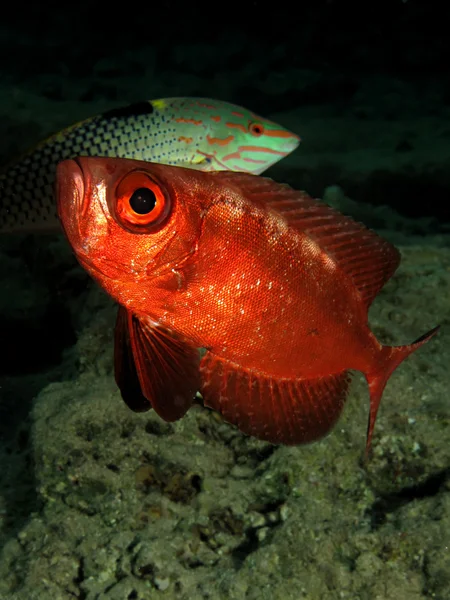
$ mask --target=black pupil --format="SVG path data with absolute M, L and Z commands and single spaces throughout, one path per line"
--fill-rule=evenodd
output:
M 148 214 L 153 210 L 156 204 L 156 197 L 153 191 L 148 188 L 137 188 L 132 195 L 129 202 L 132 209 L 135 213 L 143 215 Z

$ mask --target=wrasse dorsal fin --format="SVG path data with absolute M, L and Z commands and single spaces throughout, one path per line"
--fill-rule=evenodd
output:
M 116 108 L 111 109 L 102 113 L 100 117 L 107 120 L 115 118 L 120 118 L 137 117 L 145 115 L 152 114 L 155 109 L 152 101 L 140 101 L 127 105 Z
M 285 184 L 279 184 L 268 178 L 241 173 L 220 172 L 213 175 L 225 185 L 237 188 L 242 195 L 254 203 L 261 203 L 283 216 L 290 226 L 305 234 L 318 244 L 322 251 L 331 257 L 336 263 L 352 280 L 368 308 L 380 290 L 397 269 L 400 261 L 400 253 L 392 244 L 350 217 L 343 215 L 322 201 L 311 197 L 305 192 L 295 190 Z
M 198 351 L 172 335 L 162 328 L 153 326 L 147 318 L 139 318 L 120 305 L 116 322 L 114 360 L 115 378 L 123 399 L 132 410 L 140 412 L 153 408 L 158 415 L 167 422 L 179 420 L 189 409 L 200 386 L 200 377 L 198 369 L 199 361 Z
M 205 405 L 219 412 L 227 422 L 234 424 L 244 433 L 275 444 L 295 445 L 310 442 L 327 434 L 336 422 L 342 410 L 349 389 L 350 379 L 347 370 L 341 373 L 308 380 L 283 379 L 279 380 L 260 375 L 207 352 L 200 364 L 202 379 L 201 391 Z

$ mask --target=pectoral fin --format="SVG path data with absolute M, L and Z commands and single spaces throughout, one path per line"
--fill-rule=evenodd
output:
M 145 317 L 136 316 L 120 305 L 116 321 L 114 361 L 116 382 L 127 405 L 134 411 L 145 411 L 153 408 L 164 421 L 174 421 L 179 419 L 185 414 L 192 404 L 194 397 L 200 386 L 199 367 L 199 357 L 197 349 L 191 347 Z

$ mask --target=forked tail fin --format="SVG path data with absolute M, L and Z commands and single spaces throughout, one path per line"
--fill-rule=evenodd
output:
M 367 432 L 366 449 L 366 457 L 368 457 L 370 450 L 374 427 L 379 406 L 384 389 L 388 380 L 396 368 L 411 354 L 424 344 L 439 331 L 439 325 L 425 334 L 409 345 L 399 346 L 383 346 L 380 361 L 377 370 L 371 373 L 365 374 L 369 386 L 370 396 L 370 412 Z

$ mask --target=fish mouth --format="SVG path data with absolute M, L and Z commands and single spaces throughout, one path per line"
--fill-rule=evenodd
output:
M 84 175 L 83 170 L 77 158 L 61 161 L 57 166 L 57 188 L 58 204 L 60 204 L 63 199 L 69 195 L 76 199 L 77 205 L 74 209 L 80 209 L 84 198 Z
M 298 147 L 301 142 L 301 137 L 297 135 L 292 133 L 284 142 L 280 147 L 281 152 L 284 155 L 290 154 L 292 152 Z
M 118 259 L 110 260 L 104 256 L 100 256 L 97 247 L 99 237 L 108 235 L 108 220 L 103 207 L 99 205 L 103 212 L 97 220 L 92 205 L 91 198 L 93 194 L 92 190 L 96 188 L 96 182 L 92 180 L 92 168 L 89 162 L 85 163 L 85 157 L 76 158 L 62 161 L 57 165 L 56 184 L 56 191 L 58 215 L 64 232 L 80 265 L 95 279 L 101 283 L 104 279 L 123 282 L 134 280 L 146 273 L 144 268 L 141 273 L 137 270 L 130 272 L 130 265 L 122 263 Z M 99 179 L 102 172 L 100 163 Z M 94 198 L 93 202 L 98 202 L 98 198 Z M 95 228 L 100 227 L 101 231 Z
M 293 151 L 300 145 L 301 141 L 301 137 L 296 135 L 297 134 L 293 134 L 292 137 L 284 147 L 284 150 L 289 153 Z
M 78 229 L 78 225 L 82 216 L 85 194 L 84 175 L 82 168 L 76 159 L 72 159 L 62 161 L 57 165 L 56 176 L 56 191 L 58 216 L 62 225 L 64 231 L 73 245 L 74 234 L 78 235 L 78 240 L 81 237 Z
M 86 188 L 85 184 L 86 178 L 82 163 L 78 158 L 61 161 L 57 166 L 56 187 L 58 215 L 64 232 L 80 265 L 95 278 L 106 277 L 112 280 L 122 278 L 123 272 L 119 265 L 105 260 L 104 269 L 97 266 L 95 261 L 90 257 L 88 251 L 89 243 L 82 231 L 82 225 L 84 217 L 88 217 L 87 213 L 89 206 L 88 200 L 85 196 Z

